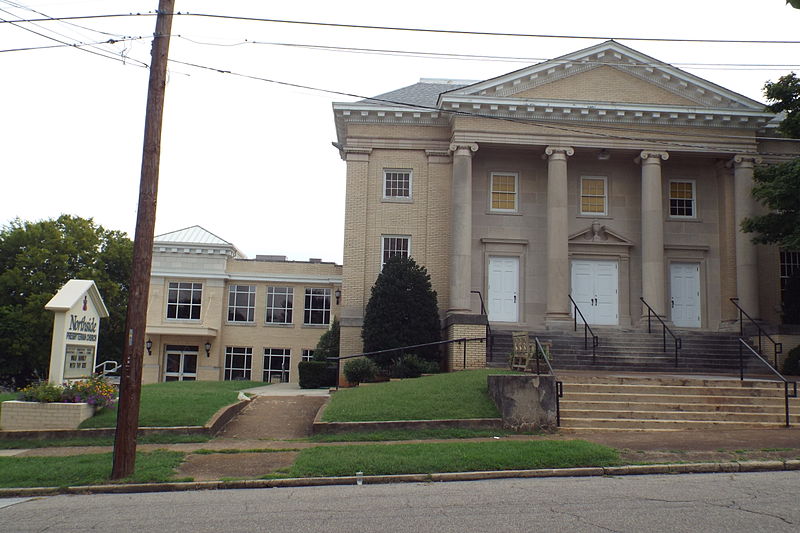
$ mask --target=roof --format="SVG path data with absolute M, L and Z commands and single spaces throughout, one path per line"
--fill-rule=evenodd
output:
M 229 242 L 224 240 L 198 225 L 194 225 L 189 227 L 160 235 L 154 237 L 154 242 L 161 243 L 202 244 L 229 246 L 234 246 Z
M 68 311 L 81 299 L 87 294 L 91 299 L 101 318 L 107 318 L 109 314 L 95 283 L 93 280 L 80 280 L 74 279 L 68 281 L 53 297 L 45 306 L 45 309 L 52 311 Z
M 467 86 L 472 82 L 450 82 L 443 80 L 431 80 L 423 79 L 417 83 L 360 101 L 361 104 L 370 104 L 387 105 L 398 104 L 414 106 L 431 107 L 436 107 L 439 96 L 443 93 Z

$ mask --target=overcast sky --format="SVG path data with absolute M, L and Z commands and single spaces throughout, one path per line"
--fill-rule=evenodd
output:
M 341 95 L 286 86 L 244 77 L 250 76 L 369 97 L 417 82 L 420 78 L 485 79 L 602 42 L 596 39 L 510 37 L 417 33 L 231 20 L 181 15 L 175 18 L 169 58 L 234 73 L 225 74 L 172 62 L 165 103 L 156 235 L 197 224 L 238 246 L 246 255 L 277 254 L 300 260 L 316 257 L 341 263 L 343 239 L 345 165 L 330 142 L 336 141 L 331 102 L 355 100 Z M 107 228 L 125 231 L 134 237 L 148 73 L 140 62 L 148 63 L 155 16 L 140 16 L 15 25 L 0 24 L 0 225 L 13 219 L 42 220 L 65 213 L 92 218 Z M 800 41 L 800 13 L 780 0 L 675 0 L 668 2 L 574 0 L 569 2 L 511 1 L 500 3 L 465 0 L 456 3 L 409 0 L 401 2 L 351 1 L 177 1 L 175 9 L 182 12 L 349 24 L 533 34 L 614 37 L 631 47 L 762 102 L 763 83 L 794 70 L 800 72 L 800 44 L 729 44 L 628 41 L 623 37 Z M 32 8 L 51 17 L 153 12 L 158 0 L 0 0 L 0 20 L 39 18 Z M 437 58 L 324 50 L 286 44 L 488 56 L 496 59 Z M 66 42 L 93 43 L 125 36 L 144 38 L 86 49 L 120 59 L 110 59 L 69 47 L 21 51 L 6 50 L 59 44 L 32 31 Z

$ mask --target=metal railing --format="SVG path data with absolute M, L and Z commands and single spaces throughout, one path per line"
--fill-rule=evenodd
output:
M 651 316 L 655 316 L 662 325 L 663 351 L 666 352 L 666 334 L 669 333 L 672 337 L 674 341 L 674 346 L 675 366 L 678 367 L 678 357 L 679 351 L 682 347 L 682 340 L 674 334 L 662 319 L 642 297 L 639 297 L 640 301 L 648 308 L 648 333 L 652 333 L 651 328 Z
M 599 344 L 599 337 L 596 335 L 588 324 L 583 314 L 570 294 L 568 296 L 574 308 L 573 316 L 574 322 L 574 331 L 577 331 L 577 318 L 579 314 L 584 324 L 584 350 L 588 349 L 588 337 L 591 333 L 592 341 L 592 360 L 594 364 L 596 361 L 596 349 Z
M 493 344 L 494 338 L 492 332 L 491 327 L 488 320 L 488 314 L 485 307 L 483 297 L 481 292 L 477 290 L 471 290 L 470 292 L 478 295 L 480 300 L 481 310 L 481 315 L 486 316 L 487 318 L 486 327 L 486 331 L 487 347 L 486 345 L 487 353 L 487 360 L 492 361 L 493 359 Z
M 121 368 L 121 364 L 115 361 L 108 360 L 98 364 L 94 367 L 94 373 L 99 374 L 103 376 L 117 372 Z
M 556 374 L 542 345 L 538 338 L 539 337 L 534 337 L 537 376 L 540 374 L 540 368 L 539 364 L 540 354 L 542 359 L 546 362 L 548 368 L 549 374 L 553 376 L 555 381 L 555 389 L 557 426 L 560 426 L 560 400 L 563 396 L 563 383 L 557 378 Z
M 740 338 L 744 337 L 744 316 L 757 328 L 758 340 L 758 353 L 763 356 L 764 352 L 762 348 L 762 336 L 763 336 L 773 343 L 773 356 L 774 368 L 778 369 L 778 355 L 782 353 L 782 343 L 775 341 L 738 303 L 739 298 L 730 298 L 730 301 L 735 305 L 739 312 L 739 332 Z
M 431 346 L 442 346 L 457 343 L 462 343 L 463 351 L 463 369 L 466 369 L 467 363 L 467 342 L 486 342 L 486 337 L 475 337 L 473 338 L 463 338 L 433 342 L 387 349 L 344 356 L 325 358 L 329 361 L 335 361 L 337 369 L 337 376 L 341 375 L 341 361 L 361 357 L 370 357 L 376 355 L 398 352 L 408 351 L 413 349 Z M 338 390 L 338 376 L 337 381 L 336 389 Z
M 744 381 L 744 353 L 743 348 L 745 348 L 768 368 L 774 374 L 784 383 L 785 426 L 790 428 L 789 398 L 798 398 L 798 389 L 796 381 L 789 381 L 781 374 L 748 343 L 743 338 L 739 338 L 739 354 L 740 380 Z M 792 385 L 792 392 L 790 395 L 789 388 L 790 382 Z

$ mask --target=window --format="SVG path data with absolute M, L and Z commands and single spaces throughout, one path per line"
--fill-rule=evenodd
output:
M 582 177 L 580 187 L 580 211 L 582 215 L 607 215 L 607 204 L 606 177 Z
M 669 186 L 669 202 L 670 216 L 675 217 L 693 218 L 696 216 L 695 211 L 695 194 L 693 181 L 670 181 Z
M 255 295 L 256 291 L 255 286 L 249 285 L 230 285 L 229 290 L 228 315 L 227 321 L 232 322 L 253 322 L 255 309 Z
M 328 288 L 305 288 L 304 324 L 309 325 L 327 325 L 330 321 L 330 310 L 331 290 Z
M 265 348 L 264 350 L 263 381 L 270 383 L 273 382 L 289 382 L 290 349 L 286 348 Z
M 387 199 L 411 199 L 411 194 L 412 172 L 409 170 L 385 169 L 383 173 L 384 178 L 383 183 L 383 197 Z
M 382 236 L 382 257 L 381 268 L 385 264 L 388 259 L 393 256 L 398 255 L 402 257 L 409 257 L 410 253 L 410 236 L 401 236 L 396 235 L 392 236 Z
M 267 293 L 266 316 L 265 322 L 275 324 L 292 324 L 293 294 L 293 287 L 267 287 Z
M 169 282 L 168 290 L 167 319 L 181 319 L 200 320 L 202 292 L 202 284 L 191 282 Z
M 314 350 L 312 349 L 302 349 L 302 355 L 301 357 L 302 361 L 312 361 L 314 357 Z
M 490 210 L 498 212 L 516 212 L 518 208 L 517 203 L 517 189 L 518 177 L 516 174 L 504 173 L 491 173 L 490 180 L 491 199 Z
M 782 296 L 784 293 L 788 280 L 794 276 L 800 275 L 800 251 L 780 251 L 780 285 Z
M 252 355 L 252 347 L 226 347 L 225 356 L 224 380 L 251 380 Z

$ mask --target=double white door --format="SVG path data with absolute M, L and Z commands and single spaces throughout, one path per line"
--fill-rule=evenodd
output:
M 619 324 L 618 309 L 618 263 L 614 261 L 588 260 L 573 260 L 571 278 L 572 287 L 571 295 L 589 325 L 615 325 Z M 584 323 L 579 313 L 577 319 L 579 323 Z
M 699 263 L 670 263 L 670 277 L 671 297 L 670 302 L 672 324 L 678 327 L 696 328 L 701 326 L 700 282 Z

